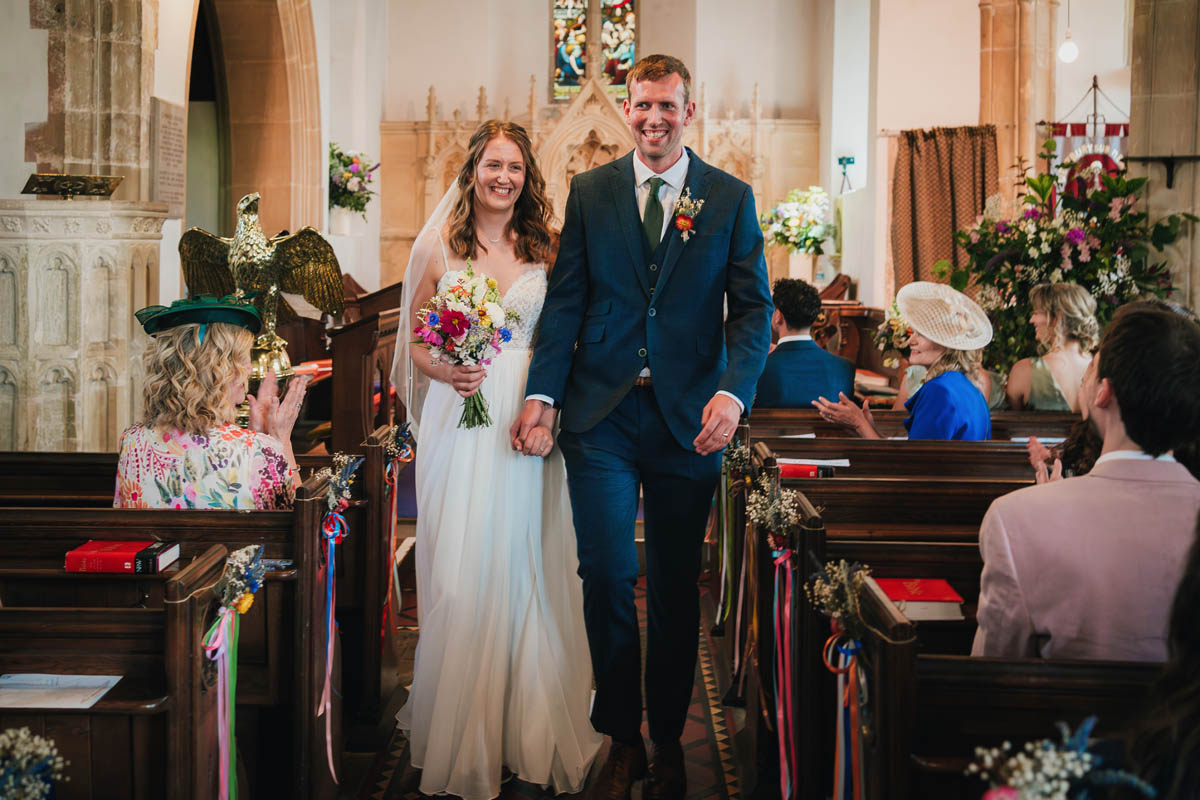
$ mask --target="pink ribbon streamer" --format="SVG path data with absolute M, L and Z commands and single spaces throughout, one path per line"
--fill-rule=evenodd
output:
M 794 778 L 796 774 L 794 718 L 791 712 L 793 695 L 791 617 L 792 595 L 792 553 L 789 549 L 775 552 L 774 564 L 776 568 L 775 579 L 775 683 L 777 730 L 780 752 L 780 765 L 781 797 L 786 800 L 794 796 Z M 782 599 L 780 593 L 781 578 L 784 586 Z M 779 612 L 782 600 L 782 614 Z
M 225 607 L 218 612 L 218 618 L 211 631 L 207 641 L 203 645 L 207 657 L 212 661 L 216 662 L 218 683 L 217 694 L 219 758 L 219 800 L 229 800 L 230 796 L 229 778 L 230 774 L 230 756 L 229 705 L 233 700 L 229 697 L 227 656 L 232 609 Z

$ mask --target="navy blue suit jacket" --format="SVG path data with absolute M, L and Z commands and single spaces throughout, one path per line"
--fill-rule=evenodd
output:
M 656 400 L 675 439 L 688 451 L 700 430 L 702 409 L 718 390 L 730 391 L 749 410 L 769 346 L 772 303 L 752 190 L 746 183 L 704 163 L 691 150 L 686 185 L 693 200 L 705 201 L 686 243 L 673 223 L 656 253 L 648 253 L 635 196 L 633 153 L 572 178 L 558 256 L 551 275 L 525 393 L 546 395 L 561 407 L 561 427 L 579 434 L 594 427 L 619 404 L 644 366 L 650 366 Z M 651 292 L 651 264 L 659 279 Z
M 820 396 L 836 402 L 839 392 L 843 392 L 849 397 L 853 397 L 855 366 L 853 362 L 825 350 L 812 341 L 794 341 L 779 344 L 768 356 L 764 370 L 759 380 L 755 405 L 760 408 L 810 408 L 813 400 Z

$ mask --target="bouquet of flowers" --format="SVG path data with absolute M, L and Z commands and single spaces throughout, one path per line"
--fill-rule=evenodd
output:
M 0 734 L 0 797 L 16 800 L 40 800 L 51 796 L 54 781 L 63 780 L 63 772 L 66 762 L 60 757 L 53 741 L 31 733 L 29 727 L 7 729 Z
M 1065 800 L 1069 798 L 1084 800 L 1092 796 L 1088 788 L 1103 786 L 1123 786 L 1136 790 L 1148 798 L 1157 795 L 1154 788 L 1130 773 L 1118 770 L 1100 769 L 1100 758 L 1086 750 L 1088 739 L 1097 717 L 1088 717 L 1073 734 L 1065 723 L 1058 722 L 1061 742 L 1054 742 L 1049 739 L 1026 743 L 1023 749 L 1014 753 L 1010 743 L 1006 742 L 999 748 L 976 748 L 976 760 L 968 766 L 966 773 L 989 781 L 991 787 L 982 800 Z
M 495 279 L 474 272 L 469 259 L 466 267 L 454 283 L 424 303 L 417 313 L 418 325 L 414 328 L 415 342 L 430 350 L 433 365 L 445 361 L 453 365 L 489 365 L 492 358 L 500 353 L 502 344 L 511 340 L 512 335 L 508 325 L 520 319 L 515 311 L 506 311 L 500 304 L 500 296 Z M 459 427 L 472 428 L 492 425 L 485 400 L 480 391 L 465 399 Z
M 808 190 L 792 189 L 786 196 L 785 201 L 761 216 L 760 223 L 765 235 L 771 243 L 784 246 L 791 252 L 823 254 L 822 242 L 834 234 L 834 224 L 827 222 L 830 212 L 830 198 L 820 186 L 810 186 Z
M 335 143 L 331 143 L 329 161 L 329 203 L 331 208 L 343 208 L 360 213 L 365 217 L 365 210 L 370 198 L 374 193 L 369 188 L 372 178 L 372 173 L 381 165 L 377 163 L 367 168 L 368 159 L 361 153 L 344 151 Z
M 913 332 L 901 314 L 894 299 L 884 320 L 875 331 L 874 340 L 877 349 L 882 353 L 893 352 L 906 359 L 910 353 L 909 340 Z M 883 360 L 884 366 L 891 367 L 899 366 L 897 357 L 890 357 Z
M 969 256 L 965 268 L 953 269 L 945 259 L 934 266 L 935 275 L 946 278 L 955 289 L 977 288 L 976 300 L 989 313 L 995 333 L 992 345 L 988 348 L 985 366 L 1006 374 L 1018 359 L 1036 352 L 1036 343 L 1029 319 L 1032 313 L 1029 290 L 1038 283 L 1068 281 L 1084 286 L 1097 301 L 1097 321 L 1106 326 L 1118 305 L 1144 295 L 1166 296 L 1173 288 L 1168 264 L 1155 256 L 1178 238 L 1185 220 L 1196 221 L 1192 214 L 1172 214 L 1151 225 L 1148 213 L 1139 209 L 1139 198 L 1147 179 L 1105 174 L 1096 162 L 1086 183 L 1100 186 L 1090 192 L 1066 185 L 1070 164 L 1062 164 L 1055 173 L 1025 177 L 1020 210 L 1007 215 L 996 198 L 990 199 L 984 214 L 955 238 Z M 1041 157 L 1048 160 L 1055 153 L 1054 141 L 1047 142 Z
M 768 541 L 773 549 L 780 550 L 787 548 L 792 534 L 799 529 L 802 521 L 798 496 L 794 490 L 780 489 L 766 473 L 759 476 L 758 487 L 750 492 L 747 498 L 746 513 L 750 520 L 766 531 Z
M 870 567 L 857 563 L 851 564 L 843 560 L 826 562 L 823 573 L 814 573 L 805 584 L 805 593 L 810 603 L 814 608 L 836 620 L 841 628 L 852 640 L 863 640 L 867 627 L 862 617 L 859 605 L 859 598 L 870 572 Z

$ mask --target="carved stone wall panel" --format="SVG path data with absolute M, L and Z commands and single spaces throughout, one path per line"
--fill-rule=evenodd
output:
M 75 339 L 73 335 L 78 323 L 79 267 L 76 254 L 63 247 L 56 246 L 43 251 L 36 258 L 32 273 L 32 298 L 30 307 L 37 310 L 33 344 L 38 347 L 61 348 L 70 347 Z
M 99 361 L 89 364 L 87 382 L 84 390 L 80 421 L 82 449 L 95 452 L 108 452 L 116 449 L 118 441 L 121 398 L 114 365 L 106 361 Z
M 0 426 L 9 425 L 11 447 L 23 450 L 115 449 L 119 432 L 132 421 L 134 409 L 140 405 L 140 383 L 136 367 L 146 340 L 131 311 L 157 299 L 160 230 L 167 211 L 166 204 L 101 201 L 0 201 L 0 219 L 13 218 L 17 225 L 0 225 L 0 359 L 9 383 L 0 382 L 0 404 L 11 403 L 0 409 Z M 4 310 L 9 292 L 15 293 L 16 321 Z
M 18 449 L 18 435 L 19 429 L 18 411 L 19 407 L 17 379 L 12 365 L 0 364 L 0 451 L 10 451 Z
M 23 279 L 26 271 L 24 247 L 0 248 L 0 355 L 12 356 L 16 355 L 25 331 L 25 288 Z
M 36 379 L 35 392 L 30 405 L 33 411 L 31 418 L 34 435 L 33 449 L 39 451 L 76 450 L 75 396 L 78 383 L 74 372 L 65 363 L 42 367 Z

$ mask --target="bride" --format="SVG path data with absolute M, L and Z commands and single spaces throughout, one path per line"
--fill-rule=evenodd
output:
M 544 181 L 534 161 L 528 133 L 515 123 L 484 122 L 470 140 L 466 163 L 415 242 L 403 283 L 402 319 L 409 320 L 398 339 L 392 382 L 404 397 L 418 445 L 416 559 L 420 634 L 410 696 L 396 720 L 409 735 L 413 765 L 421 769 L 420 791 L 425 794 L 449 793 L 470 800 L 490 800 L 498 795 L 503 770 L 560 792 L 579 792 L 602 740 L 589 722 L 592 673 L 582 611 L 582 592 L 562 456 L 551 447 L 552 409 L 543 428 L 527 439 L 525 455 L 511 449 L 507 423 L 522 410 L 531 343 L 545 297 L 551 244 Z M 509 342 L 489 366 L 433 365 L 428 350 L 410 342 L 415 312 L 469 262 L 475 271 L 497 280 L 504 308 L 520 313 Z M 457 428 L 464 398 L 477 392 L 483 395 L 495 424 L 471 429 Z

